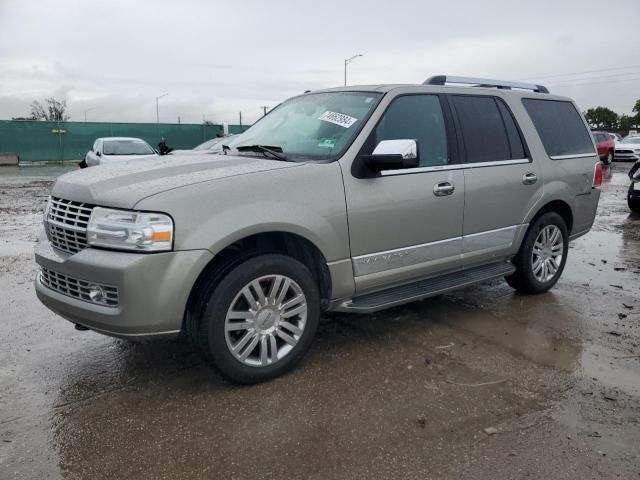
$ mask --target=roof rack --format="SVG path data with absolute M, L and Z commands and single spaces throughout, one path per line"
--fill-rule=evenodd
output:
M 444 85 L 448 83 L 465 84 L 481 87 L 495 87 L 499 89 L 510 89 L 514 88 L 526 90 L 530 90 L 534 92 L 543 93 L 549 93 L 548 89 L 544 86 L 540 85 L 525 83 L 490 79 L 470 77 L 449 76 L 443 75 L 439 75 L 437 76 L 433 76 L 424 81 L 422 85 Z

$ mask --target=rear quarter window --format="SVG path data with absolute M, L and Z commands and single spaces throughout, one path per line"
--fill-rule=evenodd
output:
M 532 121 L 547 153 L 550 158 L 568 156 L 595 155 L 593 144 L 590 133 L 572 102 L 565 101 L 534 99 L 523 99 L 522 102 Z

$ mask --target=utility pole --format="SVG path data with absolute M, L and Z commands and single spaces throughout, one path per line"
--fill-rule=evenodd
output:
M 344 86 L 347 86 L 347 66 L 354 60 L 359 57 L 363 57 L 363 54 L 357 54 L 353 56 L 344 60 Z
M 242 126 L 242 113 L 240 110 L 239 115 L 239 124 L 241 128 Z
M 181 123 L 181 117 L 179 116 L 177 117 L 178 123 L 179 126 Z
M 84 121 L 86 124 L 87 120 L 87 112 L 88 112 L 92 110 L 96 108 L 94 107 L 90 107 L 92 108 L 89 108 L 85 110 L 84 111 Z
M 268 110 L 269 106 L 261 106 L 260 108 L 264 109 L 263 110 L 263 116 L 266 116 L 267 112 L 267 108 Z
M 158 125 L 159 121 L 159 99 L 160 99 L 167 96 L 169 94 L 167 93 L 166 93 L 159 96 L 155 97 L 156 103 L 156 122 Z

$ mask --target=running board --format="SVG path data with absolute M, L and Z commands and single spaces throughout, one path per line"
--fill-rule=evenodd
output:
M 338 305 L 334 310 L 338 311 L 360 313 L 368 313 L 373 312 L 394 306 L 437 295 L 453 290 L 461 288 L 480 282 L 509 275 L 515 272 L 515 267 L 509 262 L 500 262 L 418 281 L 413 283 L 355 297 Z

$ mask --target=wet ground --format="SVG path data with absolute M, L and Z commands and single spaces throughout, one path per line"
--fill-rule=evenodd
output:
M 38 304 L 31 285 L 36 272 L 31 247 L 40 229 L 41 211 L 51 181 L 37 170 L 0 173 L 0 318 L 3 332 L 0 347 L 0 479 L 89 478 L 103 479 L 272 478 L 534 479 L 640 478 L 640 216 L 630 214 L 625 199 L 628 165 L 614 164 L 607 172 L 596 223 L 591 233 L 573 242 L 564 276 L 551 292 L 537 296 L 517 296 L 503 281 L 496 281 L 370 316 L 336 316 L 324 321 L 311 352 L 293 373 L 266 384 L 244 388 L 229 384 L 181 342 L 134 344 L 80 331 Z

